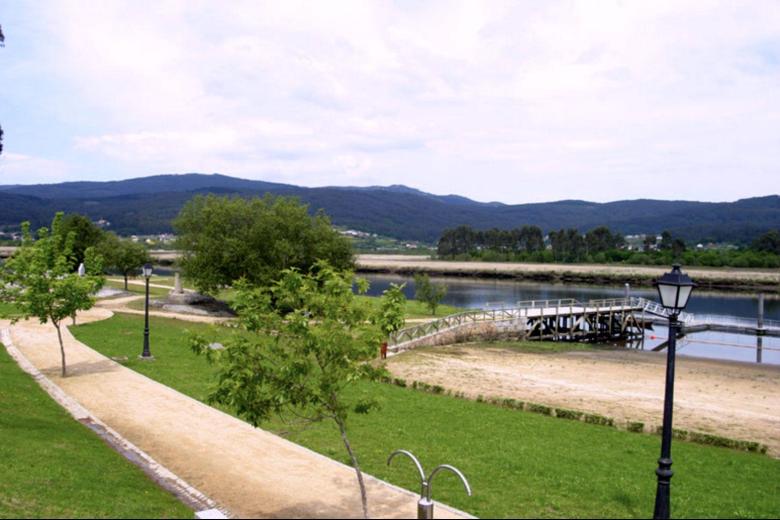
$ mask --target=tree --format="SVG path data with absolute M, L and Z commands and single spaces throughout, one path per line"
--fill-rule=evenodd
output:
M 128 277 L 138 270 L 146 263 L 151 261 L 150 255 L 146 246 L 128 239 L 121 239 L 113 233 L 106 233 L 103 240 L 99 246 L 99 250 L 104 259 L 104 264 L 106 268 L 115 270 L 122 274 L 124 278 L 124 290 L 128 291 Z
M 350 412 L 367 413 L 377 405 L 373 400 L 350 401 L 344 391 L 360 379 L 374 380 L 384 374 L 383 368 L 372 365 L 376 355 L 376 344 L 385 336 L 378 323 L 397 323 L 397 315 L 382 318 L 374 307 L 363 305 L 352 292 L 353 274 L 338 271 L 321 261 L 306 275 L 292 268 L 282 271 L 278 280 L 269 287 L 253 288 L 245 279 L 236 283 L 237 294 L 234 306 L 238 314 L 240 327 L 246 331 L 234 335 L 221 351 L 208 348 L 209 341 L 202 336 L 192 337 L 193 350 L 208 357 L 218 368 L 218 384 L 209 398 L 212 402 L 232 407 L 241 416 L 256 426 L 274 414 L 283 416 L 291 414 L 306 421 L 333 420 L 337 426 L 359 482 L 364 517 L 369 518 L 366 490 L 358 459 L 349 441 L 347 425 Z M 369 285 L 364 280 L 358 280 L 359 292 L 364 293 Z
M 436 310 L 441 301 L 447 293 L 447 286 L 443 284 L 432 284 L 427 273 L 416 273 L 414 276 L 415 290 L 415 299 L 424 302 L 428 307 L 432 314 L 436 315 Z
M 655 248 L 657 239 L 655 234 L 645 234 L 643 241 L 643 250 L 646 254 L 651 251 Z
M 19 309 L 14 321 L 35 317 L 42 323 L 51 322 L 56 329 L 61 353 L 62 377 L 66 377 L 66 359 L 61 329 L 63 319 L 74 316 L 77 311 L 90 309 L 94 304 L 94 294 L 103 284 L 101 259 L 93 247 L 86 250 L 88 273 L 82 277 L 72 270 L 72 252 L 75 234 L 62 235 L 63 214 L 58 212 L 52 223 L 51 229 L 39 228 L 37 240 L 32 238 L 29 221 L 22 224 L 23 239 L 21 247 L 3 266 L 1 291 L 4 298 Z
M 334 230 L 327 216 L 320 211 L 312 217 L 308 213 L 308 207 L 293 198 L 267 196 L 248 200 L 242 197 L 196 196 L 184 206 L 174 222 L 174 227 L 178 235 L 178 247 L 183 251 L 182 266 L 184 274 L 193 281 L 199 291 L 212 293 L 242 278 L 255 285 L 266 285 L 277 278 L 283 270 L 293 267 L 307 272 L 318 260 L 327 260 L 335 269 L 349 269 L 354 265 L 350 241 Z
M 405 324 L 404 311 L 406 300 L 403 290 L 405 283 L 400 285 L 391 283 L 388 289 L 385 290 L 380 305 L 379 315 L 374 318 L 374 323 L 379 326 L 381 330 L 385 335 L 389 335 L 403 328 Z
M 85 262 L 85 251 L 91 247 L 97 247 L 103 239 L 105 233 L 86 216 L 74 213 L 66 215 L 62 222 L 61 228 L 58 232 L 63 239 L 72 233 L 74 234 L 72 249 L 72 268 L 77 268 L 80 263 Z
M 752 248 L 758 251 L 764 251 L 780 255 L 780 230 L 770 230 L 756 239 L 752 244 Z

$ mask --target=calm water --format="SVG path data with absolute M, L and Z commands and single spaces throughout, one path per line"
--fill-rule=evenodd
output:
M 621 286 L 586 286 L 465 278 L 437 277 L 431 279 L 435 283 L 445 283 L 449 288 L 443 303 L 464 308 L 495 308 L 514 305 L 517 301 L 573 298 L 580 300 L 623 297 L 626 289 Z M 757 360 L 756 337 L 708 331 L 689 335 L 678 341 L 678 354 L 684 355 L 750 362 Z M 730 315 L 751 318 L 757 318 L 758 296 L 726 293 L 719 293 L 698 291 L 693 293 L 686 311 L 694 313 Z M 371 283 L 369 294 L 378 296 L 392 283 L 406 283 L 405 292 L 408 298 L 414 297 L 414 283 L 412 278 L 396 275 L 360 274 Z M 780 364 L 780 338 L 764 337 L 761 354 L 763 363 Z M 774 295 L 767 295 L 765 299 L 765 319 L 780 320 L 780 298 Z M 666 329 L 657 327 L 655 331 L 647 331 L 644 348 L 650 350 L 666 339 Z M 653 288 L 630 288 L 631 295 L 657 300 L 657 294 Z

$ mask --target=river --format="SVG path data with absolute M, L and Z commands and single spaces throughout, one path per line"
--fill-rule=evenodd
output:
M 626 288 L 619 286 L 588 286 L 449 277 L 431 277 L 432 282 L 447 284 L 448 290 L 443 303 L 464 308 L 491 308 L 510 307 L 519 301 L 574 298 L 581 301 L 596 299 L 621 297 L 625 295 Z M 757 349 L 757 338 L 753 336 L 708 331 L 688 335 L 678 341 L 678 353 L 682 355 L 750 362 L 756 362 L 759 353 Z M 694 291 L 686 310 L 692 313 L 729 315 L 750 318 L 757 318 L 758 295 Z M 360 274 L 370 282 L 369 295 L 379 295 L 392 283 L 406 283 L 405 292 L 408 298 L 414 297 L 414 283 L 411 277 L 380 274 Z M 780 365 L 780 338 L 764 337 L 760 356 L 763 363 Z M 667 335 L 665 328 L 657 328 L 653 331 L 647 331 L 643 344 L 632 346 L 650 350 L 665 340 Z M 765 319 L 780 320 L 780 299 L 775 295 L 767 295 L 765 301 Z M 658 301 L 656 290 L 650 288 L 629 288 L 630 294 Z

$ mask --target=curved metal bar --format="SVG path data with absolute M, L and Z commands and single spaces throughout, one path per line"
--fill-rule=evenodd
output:
M 421 496 L 425 496 L 428 487 L 423 468 L 421 464 L 417 458 L 410 452 L 406 450 L 400 449 L 392 452 L 387 461 L 388 467 L 395 456 L 400 454 L 404 455 L 408 457 L 412 460 L 418 471 L 420 476 L 421 490 L 422 488 Z M 427 495 L 430 496 L 429 490 Z
M 465 476 L 456 468 L 450 465 L 446 464 L 442 464 L 435 468 L 432 472 L 428 478 L 427 494 L 426 498 L 430 500 L 431 498 L 432 483 L 433 479 L 438 472 L 442 470 L 449 470 L 457 475 L 461 480 L 467 492 L 468 496 L 472 496 L 472 492 L 469 484 Z

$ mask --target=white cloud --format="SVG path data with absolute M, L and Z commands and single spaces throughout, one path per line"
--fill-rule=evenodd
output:
M 437 192 L 455 192 L 481 199 L 519 202 L 571 198 L 598 200 L 637 197 L 723 199 L 777 192 L 775 173 L 780 160 L 780 3 L 604 1 L 594 2 L 233 2 L 228 4 L 188 1 L 136 2 L 51 2 L 28 14 L 52 43 L 38 56 L 41 69 L 78 94 L 69 110 L 95 112 L 98 123 L 74 129 L 71 171 L 91 171 L 90 163 L 115 165 L 114 171 L 146 175 L 159 172 L 212 171 L 308 185 L 402 183 Z

